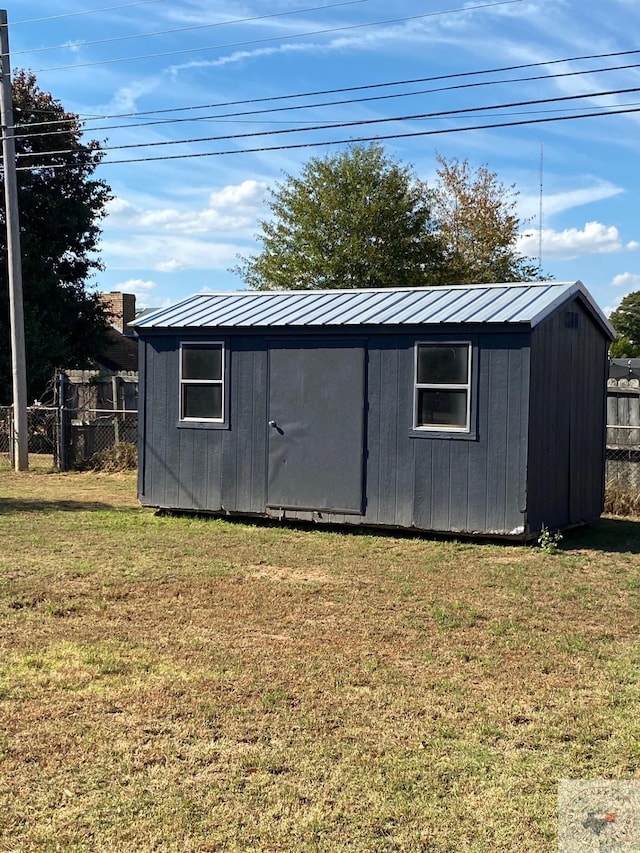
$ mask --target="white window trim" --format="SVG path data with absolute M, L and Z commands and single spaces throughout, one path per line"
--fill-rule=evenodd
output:
M 470 433 L 471 411 L 472 376 L 472 353 L 473 349 L 472 342 L 467 340 L 427 341 L 416 341 L 414 349 L 414 383 L 413 406 L 413 429 L 420 432 L 453 433 Z M 467 382 L 463 384 L 418 383 L 418 364 L 419 350 L 421 346 L 443 347 L 450 346 L 466 346 L 468 351 Z M 466 413 L 464 426 L 456 426 L 443 424 L 433 425 L 418 425 L 418 401 L 419 391 L 424 389 L 445 391 L 450 390 L 461 390 L 466 391 Z
M 179 421 L 189 423 L 210 423 L 221 424 L 225 423 L 226 411 L 226 347 L 224 341 L 203 340 L 205 341 L 188 340 L 180 342 L 179 353 Z M 199 347 L 221 347 L 221 379 L 193 380 L 183 378 L 182 372 L 183 366 L 183 348 Z M 185 384 L 194 385 L 219 385 L 221 389 L 221 418 L 188 417 L 184 415 L 183 410 L 184 403 L 183 388 Z

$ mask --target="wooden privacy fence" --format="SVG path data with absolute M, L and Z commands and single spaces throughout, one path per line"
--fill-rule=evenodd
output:
M 640 372 L 637 368 L 618 364 L 611 367 L 607 390 L 606 483 L 607 491 L 634 493 L 640 492 Z

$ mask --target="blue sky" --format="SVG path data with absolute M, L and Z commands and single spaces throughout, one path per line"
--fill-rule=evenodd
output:
M 101 140 L 109 150 L 98 172 L 115 193 L 102 229 L 101 255 L 106 267 L 94 281 L 99 290 L 135 292 L 140 307 L 162 307 L 202 290 L 238 290 L 245 284 L 228 269 L 257 249 L 258 220 L 265 217 L 268 189 L 315 157 L 345 148 L 327 142 L 385 135 L 386 152 L 428 182 L 434 177 L 436 152 L 494 169 L 505 184 L 517 186 L 523 253 L 541 259 L 543 269 L 559 280 L 581 279 L 608 313 L 626 293 L 640 288 L 640 114 L 640 57 L 640 4 L 634 0 L 587 3 L 582 0 L 512 0 L 462 3 L 457 0 L 344 0 L 247 0 L 233 3 L 208 0 L 6 0 L 13 67 L 34 70 L 40 86 L 86 120 L 87 136 Z M 368 122 L 368 124 L 303 131 L 306 126 Z M 351 88 L 352 91 L 294 98 L 286 96 Z M 456 115 L 413 118 L 455 109 Z M 587 112 L 604 115 L 567 119 Z M 497 68 L 531 66 L 502 72 Z M 508 127 L 499 124 L 537 121 Z

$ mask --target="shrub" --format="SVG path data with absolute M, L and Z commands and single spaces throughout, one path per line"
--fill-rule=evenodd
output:
M 133 470 L 137 467 L 137 445 L 131 442 L 121 442 L 109 448 L 96 453 L 87 460 L 82 467 L 87 470 L 101 471 L 111 473 Z

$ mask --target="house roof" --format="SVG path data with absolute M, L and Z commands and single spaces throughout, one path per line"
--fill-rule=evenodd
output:
M 138 371 L 138 339 L 124 334 L 112 327 L 107 330 L 107 342 L 96 359 L 98 364 L 110 371 Z
M 577 295 L 583 302 L 605 334 L 613 340 L 615 332 L 583 284 L 576 281 L 443 286 L 419 288 L 405 288 L 322 290 L 252 291 L 197 294 L 171 307 L 159 310 L 140 318 L 132 324 L 137 330 L 189 328 L 193 329 L 247 327 L 308 327 L 381 325 L 516 324 L 534 327 L 566 301 Z

